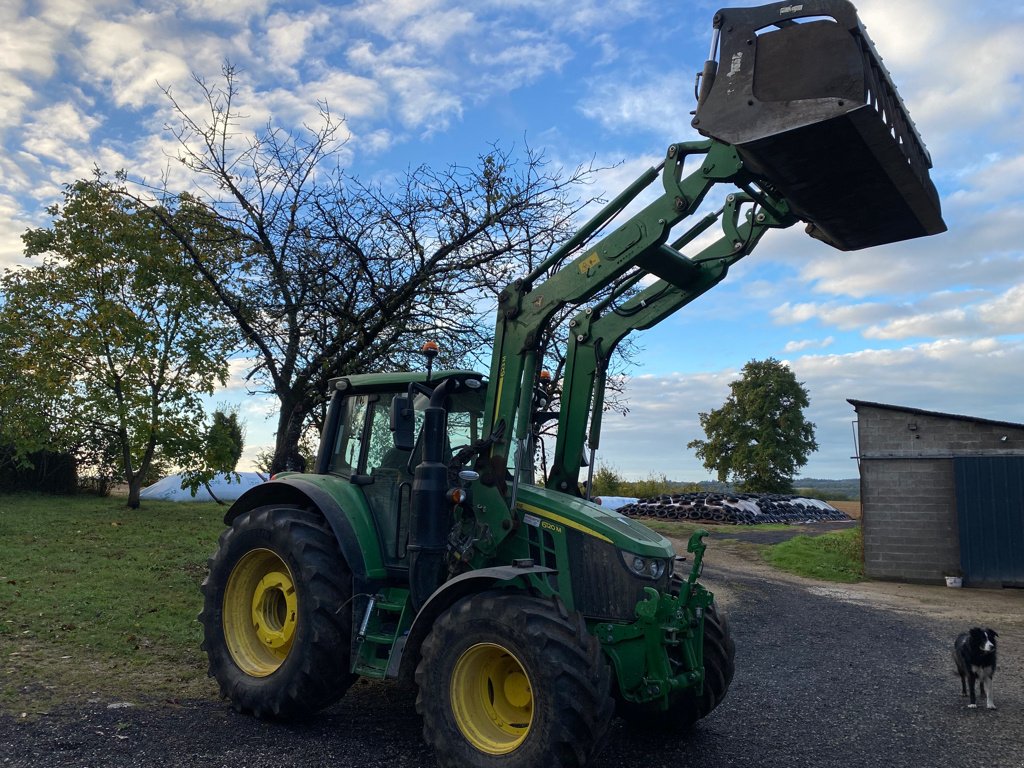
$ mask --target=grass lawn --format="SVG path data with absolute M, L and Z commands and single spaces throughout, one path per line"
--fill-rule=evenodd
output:
M 206 561 L 215 549 L 226 507 L 211 503 L 144 502 L 139 511 L 126 508 L 122 499 L 31 495 L 1 495 L 0 500 L 0 684 L 0 709 L 19 712 L 45 711 L 52 704 L 96 695 L 106 698 L 143 693 L 158 700 L 215 694 L 214 684 L 207 679 L 205 655 L 200 651 L 201 631 L 196 618 L 201 608 L 200 584 L 206 573 Z
M 843 531 L 826 533 L 812 536 L 802 534 L 782 543 L 758 548 L 765 561 L 778 569 L 810 578 L 827 581 L 849 583 L 863 580 L 863 548 L 860 528 L 853 528 Z M 663 535 L 686 541 L 695 530 L 702 528 L 711 532 L 715 538 L 724 541 L 730 540 L 730 533 L 736 531 L 787 530 L 792 528 L 785 524 L 768 524 L 748 526 L 714 525 L 690 521 L 670 521 L 655 519 L 644 519 L 644 524 Z
M 855 582 L 864 580 L 862 536 L 859 528 L 813 536 L 801 535 L 787 541 L 765 549 L 764 556 L 769 563 L 780 569 L 810 578 L 838 582 Z

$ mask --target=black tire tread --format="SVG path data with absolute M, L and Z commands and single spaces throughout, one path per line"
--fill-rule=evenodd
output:
M 464 598 L 439 617 L 421 649 L 421 660 L 414 674 L 418 688 L 416 707 L 424 721 L 425 740 L 434 747 L 439 765 L 445 768 L 466 768 L 470 766 L 543 766 L 554 768 L 578 768 L 600 749 L 614 713 L 614 701 L 610 694 L 611 673 L 598 641 L 589 633 L 581 614 L 567 612 L 561 603 L 518 594 L 482 593 Z M 463 738 L 447 719 L 447 697 L 430 682 L 430 671 L 452 644 L 469 630 L 486 624 L 508 628 L 510 641 L 524 643 L 545 661 L 543 682 L 554 694 L 559 720 L 550 730 L 552 741 L 540 752 L 527 750 L 527 743 L 509 755 L 498 757 L 479 754 L 479 761 L 467 764 Z
M 202 646 L 209 659 L 208 674 L 218 682 L 221 696 L 231 701 L 235 709 L 258 717 L 288 720 L 306 717 L 339 699 L 355 679 L 349 672 L 351 633 L 351 611 L 337 610 L 351 599 L 351 574 L 330 528 L 318 510 L 279 505 L 258 508 L 240 515 L 220 536 L 217 553 L 208 561 L 209 574 L 202 584 L 204 606 L 199 618 L 204 634 Z M 281 668 L 266 678 L 251 678 L 236 666 L 225 644 L 221 622 L 223 593 L 232 566 L 248 549 L 244 540 L 255 533 L 268 533 L 272 548 L 291 564 L 300 594 L 301 634 Z

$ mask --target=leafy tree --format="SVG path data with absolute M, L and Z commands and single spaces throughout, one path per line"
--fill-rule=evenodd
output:
M 207 464 L 218 473 L 229 473 L 234 472 L 243 452 L 245 436 L 243 426 L 239 423 L 237 411 L 233 410 L 226 412 L 218 410 L 213 415 L 212 423 L 206 435 L 206 450 Z
M 650 473 L 646 478 L 634 481 L 626 480 L 613 469 L 601 464 L 594 473 L 593 488 L 593 495 L 617 496 L 642 498 L 651 498 L 666 494 L 674 494 L 692 492 L 699 490 L 698 485 L 693 483 L 684 483 L 671 481 L 663 474 Z
M 592 487 L 592 495 L 597 496 L 603 495 L 612 496 L 619 496 L 623 481 L 622 477 L 613 469 L 605 465 L 599 465 L 594 473 Z
M 70 399 L 60 390 L 61 376 L 52 381 L 46 377 L 51 373 L 48 369 L 32 370 L 25 363 L 20 323 L 5 291 L 0 293 L 0 408 L 0 445 L 5 446 L 4 461 L 15 466 L 27 465 L 27 455 L 43 451 L 71 451 L 74 441 L 65 429 L 72 406 Z
M 745 365 L 740 379 L 730 384 L 731 393 L 721 408 L 698 416 L 707 440 L 696 439 L 688 443 L 707 469 L 715 471 L 720 482 L 737 481 L 746 492 L 791 492 L 793 478 L 817 447 L 814 424 L 806 420 L 803 411 L 809 404 L 808 393 L 786 365 L 773 358 L 762 361 L 752 360 Z
M 340 169 L 346 132 L 343 123 L 322 103 L 319 123 L 293 134 L 271 125 L 252 135 L 240 135 L 235 70 L 226 64 L 219 86 L 195 77 L 204 107 L 191 111 L 166 90 L 178 118 L 172 129 L 179 143 L 178 160 L 191 174 L 199 191 L 193 203 L 204 210 L 212 224 L 204 229 L 181 228 L 171 212 L 177 199 L 161 197 L 161 190 L 142 187 L 136 198 L 146 200 L 180 244 L 237 327 L 256 360 L 248 376 L 253 388 L 274 394 L 280 403 L 272 470 L 276 472 L 296 464 L 304 428 L 321 420 L 328 379 L 345 374 L 419 367 L 415 352 L 425 338 L 437 338 L 443 350 L 439 365 L 463 364 L 488 345 L 493 325 L 493 295 L 539 253 L 566 239 L 573 217 L 585 203 L 570 197 L 569 191 L 589 176 L 591 169 L 578 168 L 564 177 L 548 170 L 544 158 L 527 149 L 520 157 L 494 146 L 471 167 L 412 168 L 399 177 L 370 183 L 346 176 Z
M 224 503 L 214 494 L 209 482 L 219 475 L 225 475 L 229 482 L 233 479 L 239 480 L 236 469 L 244 449 L 245 431 L 238 418 L 237 409 L 231 409 L 227 411 L 219 410 L 214 412 L 211 423 L 203 439 L 201 453 L 190 461 L 191 466 L 183 472 L 182 488 L 189 488 L 194 497 L 200 485 L 204 486 L 212 498 L 219 503 Z
M 22 451 L 43 439 L 73 447 L 103 474 L 111 457 L 129 487 L 129 507 L 139 506 L 139 492 L 155 460 L 187 456 L 200 438 L 204 415 L 201 395 L 226 380 L 228 355 L 236 340 L 222 322 L 207 283 L 197 276 L 179 245 L 149 211 L 141 209 L 97 179 L 68 185 L 61 203 L 47 210 L 54 219 L 50 227 L 30 230 L 23 235 L 26 257 L 42 257 L 42 263 L 27 269 L 7 270 L 0 281 L 4 303 L 0 313 L 0 347 L 5 349 L 3 369 L 16 373 L 28 393 L 21 400 L 5 395 L 3 407 L 22 413 L 39 403 L 50 407 L 21 435 L 14 435 L 16 447 Z M 173 217 L 178 227 L 196 228 L 185 205 Z
M 642 499 L 656 497 L 661 495 L 686 493 L 698 491 L 699 487 L 692 483 L 683 483 L 670 481 L 663 473 L 659 475 L 652 472 L 644 479 L 633 481 L 624 481 L 620 488 L 620 496 L 635 497 Z

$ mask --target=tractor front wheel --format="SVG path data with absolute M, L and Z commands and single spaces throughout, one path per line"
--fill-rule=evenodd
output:
M 425 740 L 434 747 L 440 765 L 455 768 L 535 768 L 566 768 L 583 765 L 599 748 L 615 709 L 610 693 L 610 671 L 597 640 L 590 635 L 580 614 L 567 612 L 562 604 L 515 593 L 492 592 L 465 597 L 437 619 L 421 650 L 421 660 L 416 671 L 417 709 L 423 718 Z
M 203 647 L 209 658 L 209 674 L 218 681 L 221 693 L 238 709 L 262 717 L 289 719 L 305 716 L 337 700 L 354 680 L 349 670 L 351 634 L 351 613 L 346 606 L 351 596 L 351 575 L 332 532 L 323 517 L 316 511 L 285 506 L 261 507 L 239 515 L 220 538 L 218 551 L 209 562 L 209 575 L 203 584 L 204 608 L 199 618 L 204 630 Z

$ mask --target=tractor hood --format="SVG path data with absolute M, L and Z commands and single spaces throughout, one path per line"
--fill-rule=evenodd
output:
M 648 557 L 671 557 L 675 553 L 671 541 L 636 521 L 586 500 L 541 487 L 529 485 L 520 485 L 516 505 L 525 522 L 536 525 L 551 524 L 567 527 L 608 542 L 621 549 Z

